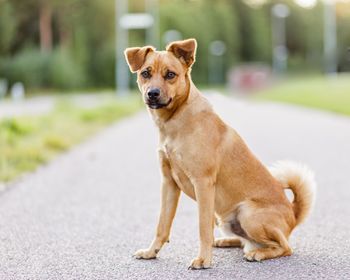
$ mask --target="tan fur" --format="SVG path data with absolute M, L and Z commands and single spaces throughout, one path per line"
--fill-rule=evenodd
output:
M 314 175 L 311 170 L 309 170 L 307 166 L 293 162 L 287 161 L 279 161 L 270 168 L 270 171 L 274 177 L 282 183 L 285 189 L 291 189 L 294 195 L 293 205 L 293 209 L 295 213 L 296 223 L 299 224 L 303 222 L 306 218 L 313 208 L 316 188 L 316 184 L 314 179 Z
M 172 43 L 163 51 L 154 51 L 148 47 L 127 49 L 125 54 L 131 70 L 138 72 L 138 84 L 144 100 L 149 105 L 147 94 L 151 88 L 160 89 L 159 103 L 168 105 L 158 109 L 148 109 L 159 130 L 159 157 L 162 174 L 162 188 L 161 211 L 156 236 L 149 248 L 137 251 L 134 255 L 138 258 L 150 259 L 156 257 L 163 244 L 168 240 L 179 197 L 181 191 L 198 202 L 200 246 L 198 256 L 191 261 L 190 268 L 195 269 L 211 267 L 213 245 L 221 247 L 234 246 L 244 246 L 246 259 L 250 261 L 259 261 L 270 258 L 290 255 L 292 251 L 288 243 L 288 238 L 294 227 L 303 219 L 309 211 L 312 199 L 312 193 L 306 185 L 314 184 L 312 177 L 299 169 L 284 169 L 285 172 L 278 173 L 279 167 L 275 170 L 276 177 L 255 157 L 235 130 L 224 123 L 213 110 L 211 106 L 194 85 L 190 76 L 191 66 L 195 60 L 196 40 L 191 39 Z M 223 231 L 232 235 L 226 238 L 214 241 L 213 232 L 215 217 Z M 291 204 L 283 191 L 287 186 L 295 192 L 295 201 Z M 174 79 L 166 79 L 166 75 L 170 70 L 177 74 Z M 149 71 L 150 77 L 145 79 L 142 75 L 143 71 Z

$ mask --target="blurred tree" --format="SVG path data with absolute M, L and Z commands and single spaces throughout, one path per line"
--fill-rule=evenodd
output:
M 0 55 L 9 52 L 14 39 L 16 33 L 17 23 L 15 13 L 12 5 L 10 1 L 6 0 L 8 1 L 0 1 Z
M 115 0 L 98 1 L 90 0 L 0 0 L 0 76 L 9 79 L 11 83 L 20 80 L 25 81 L 27 87 L 114 87 L 115 61 Z M 224 42 L 226 46 L 224 65 L 226 71 L 237 63 L 255 61 L 271 62 L 271 8 L 274 3 L 285 3 L 292 11 L 287 19 L 287 45 L 290 53 L 289 62 L 289 69 L 300 71 L 321 71 L 323 62 L 323 6 L 320 0 L 313 9 L 305 9 L 297 6 L 293 0 L 215 0 L 158 0 L 160 5 L 160 32 L 161 38 L 165 31 L 172 29 L 178 30 L 184 38 L 195 37 L 199 45 L 196 64 L 194 65 L 193 78 L 198 83 L 204 84 L 208 82 L 209 46 L 212 41 L 219 40 Z M 339 70 L 349 70 L 349 66 L 347 49 L 350 45 L 349 17 L 350 3 L 337 3 L 338 37 L 338 52 Z M 144 45 L 145 30 L 131 30 L 129 39 L 130 45 Z M 144 0 L 129 0 L 129 12 L 143 12 L 145 8 Z M 67 86 L 63 85 L 67 78 Z
M 337 31 L 338 41 L 338 52 L 337 50 L 338 58 L 338 71 L 350 71 L 350 15 L 350 4 L 346 6 L 346 3 L 341 3 L 337 5 L 338 27 Z
M 238 56 L 239 40 L 237 28 L 237 20 L 235 10 L 230 7 L 231 0 L 217 0 L 214 6 L 210 0 L 196 1 L 176 0 L 178 1 L 163 1 L 160 10 L 161 19 L 160 17 L 161 34 L 168 30 L 173 29 L 177 30 L 182 34 L 183 38 L 188 38 L 195 37 L 199 46 L 197 52 L 197 58 L 193 73 L 193 77 L 197 83 L 207 83 L 207 72 L 209 51 L 208 47 L 210 43 L 215 40 L 222 40 L 226 45 L 228 52 L 225 66 L 227 70 L 233 63 L 238 60 Z
M 241 47 L 240 50 L 240 61 L 258 61 L 269 62 L 271 57 L 271 37 L 270 18 L 270 14 L 269 9 L 265 6 L 258 6 L 249 7 L 245 2 L 239 1 L 233 1 L 234 7 L 237 11 L 239 16 L 239 27 Z
M 50 52 L 52 49 L 52 39 L 53 41 L 52 34 L 52 3 L 49 1 L 42 0 L 38 2 L 39 6 L 39 19 L 40 41 L 40 48 L 42 52 Z
M 114 50 L 115 46 L 115 25 L 114 14 L 115 10 L 114 5 L 114 1 L 101 1 L 87 0 L 85 1 L 80 1 L 80 9 L 76 16 L 76 20 L 74 23 L 75 31 L 74 46 L 73 46 L 75 55 L 80 56 L 80 60 L 85 66 L 87 73 L 89 86 L 114 86 L 114 76 L 115 54 Z
M 34 0 L 23 1 L 17 0 L 0 0 L 0 11 L 1 15 L 0 18 L 1 24 L 0 29 L 11 30 L 15 25 L 15 30 L 12 31 L 13 33 L 11 40 L 11 42 L 8 46 L 7 52 L 2 55 L 6 56 L 18 52 L 23 48 L 31 44 L 36 45 L 37 34 L 35 30 L 36 20 L 36 15 L 35 13 L 36 9 Z M 3 42 L 2 38 L 0 38 L 0 42 Z

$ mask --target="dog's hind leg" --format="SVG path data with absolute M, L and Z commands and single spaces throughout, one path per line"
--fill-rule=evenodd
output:
M 238 247 L 242 247 L 242 243 L 240 238 L 231 231 L 231 225 L 228 223 L 221 223 L 218 227 L 223 237 L 215 239 L 213 246 L 219 248 Z
M 283 256 L 288 256 L 292 254 L 292 250 L 290 247 L 287 239 L 289 234 L 289 228 L 281 212 L 277 212 L 275 208 L 260 208 L 254 203 L 248 202 L 246 203 L 242 203 L 236 210 L 234 218 L 231 221 L 231 225 L 232 231 L 245 239 L 244 246 L 245 259 L 249 261 L 262 261 L 262 260 L 275 258 Z
M 288 256 L 292 254 L 292 250 L 289 245 L 287 238 L 280 228 L 264 220 L 265 219 L 260 215 L 256 216 L 247 223 L 242 219 L 241 222 L 242 227 L 247 235 L 248 239 L 245 245 L 244 251 L 245 255 L 244 256 L 246 260 L 251 261 L 262 261 L 262 260 L 275 258 L 283 256 Z M 269 212 L 264 215 L 269 216 Z M 270 214 L 270 218 L 274 214 Z M 278 219 L 276 216 L 274 220 Z
M 292 250 L 290 247 L 286 238 L 280 229 L 272 227 L 265 227 L 265 232 L 267 236 L 272 239 L 266 240 L 258 238 L 260 242 L 256 242 L 260 246 L 250 249 L 244 251 L 246 251 L 244 256 L 246 260 L 251 261 L 261 261 L 266 259 L 270 259 L 284 256 L 288 256 L 292 254 Z
M 237 238 L 230 238 L 225 237 L 221 238 L 216 238 L 214 242 L 214 247 L 222 248 L 235 247 L 241 247 L 241 241 Z

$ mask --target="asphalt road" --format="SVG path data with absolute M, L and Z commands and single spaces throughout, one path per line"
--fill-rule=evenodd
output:
M 307 222 L 295 230 L 290 241 L 294 250 L 293 256 L 257 263 L 250 263 L 243 260 L 243 252 L 239 249 L 214 249 L 213 269 L 199 271 L 188 271 L 187 267 L 191 259 L 196 256 L 198 244 L 196 204 L 183 195 L 174 224 L 170 243 L 164 247 L 156 260 L 136 260 L 131 257 L 135 250 L 147 247 L 153 236 L 159 210 L 159 175 L 156 150 L 157 133 L 146 111 L 113 125 L 96 136 L 33 173 L 10 185 L 0 195 L 0 279 L 221 279 L 350 279 L 350 163 L 350 119 L 331 114 L 283 105 L 271 104 L 256 104 L 232 100 L 219 96 L 211 96 L 210 99 L 224 119 L 239 131 L 251 148 L 265 164 L 270 164 L 278 159 L 292 159 L 305 162 L 315 170 L 318 184 L 317 202 L 313 214 Z
M 57 102 L 60 101 L 68 101 L 74 104 L 75 106 L 85 108 L 92 108 L 104 104 L 114 98 L 112 91 L 111 93 L 105 92 L 107 93 L 91 93 L 87 94 L 81 93 L 71 94 L 66 96 L 57 94 L 56 95 L 40 96 L 29 97 L 22 100 L 15 101 L 10 99 L 0 99 L 0 119 L 5 118 L 23 116 L 28 116 L 41 115 L 49 113 L 54 109 Z

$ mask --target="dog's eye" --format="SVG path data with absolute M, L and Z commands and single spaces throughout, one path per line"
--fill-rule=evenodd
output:
M 169 80 L 174 78 L 176 75 L 174 72 L 169 71 L 169 73 L 168 71 L 165 77 L 165 79 Z
M 141 73 L 142 77 L 146 79 L 149 79 L 151 77 L 151 73 L 150 75 L 149 71 L 144 71 L 142 72 Z

